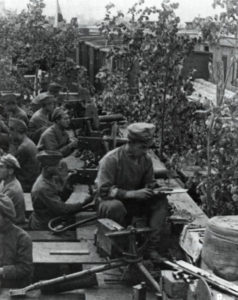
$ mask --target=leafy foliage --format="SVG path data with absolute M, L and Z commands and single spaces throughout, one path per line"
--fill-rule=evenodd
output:
M 180 21 L 173 11 L 179 6 L 169 1 L 163 1 L 160 9 L 156 7 L 143 7 L 144 1 L 142 0 L 133 5 L 128 11 L 129 19 L 124 18 L 124 15 L 120 12 L 113 14 L 114 5 L 108 5 L 104 21 L 101 26 L 101 31 L 105 36 L 110 51 L 108 55 L 113 61 L 112 69 L 108 68 L 103 68 L 97 76 L 104 84 L 104 89 L 103 96 L 106 109 L 110 109 L 114 112 L 120 111 L 131 121 L 141 121 L 152 122 L 156 125 L 157 131 L 157 141 L 161 154 L 165 149 L 171 153 L 182 150 L 186 145 L 190 133 L 187 129 L 193 117 L 193 113 L 196 108 L 194 104 L 188 102 L 186 96 L 189 91 L 185 90 L 186 83 L 181 75 L 184 59 L 193 49 L 193 42 L 187 37 L 182 36 L 178 34 L 178 26 Z
M 0 78 L 0 89 L 28 89 L 33 90 L 33 87 L 28 84 L 24 79 L 23 74 L 35 74 L 39 68 L 48 72 L 49 76 L 48 81 L 58 79 L 68 85 L 69 79 L 75 69 L 75 64 L 72 58 L 72 54 L 78 37 L 78 30 L 77 23 L 73 19 L 69 25 L 64 23 L 58 28 L 54 28 L 52 24 L 48 21 L 43 13 L 43 9 L 45 5 L 43 0 L 29 0 L 27 9 L 18 14 L 10 12 L 7 12 L 5 16 L 0 16 L 0 45 L 1 61 L 8 62 L 9 68 L 5 69 Z
M 216 215 L 233 214 L 237 214 L 238 210 L 238 184 L 237 175 L 238 161 L 237 157 L 238 147 L 238 124 L 237 119 L 238 115 L 237 104 L 237 94 L 233 100 L 225 101 L 224 95 L 229 75 L 234 65 L 237 61 L 235 53 L 233 57 L 225 79 L 224 77 L 223 64 L 221 59 L 222 51 L 221 53 L 220 40 L 226 36 L 232 36 L 238 39 L 238 3 L 234 0 L 215 0 L 213 4 L 215 8 L 218 4 L 225 10 L 218 16 L 206 18 L 203 22 L 200 22 L 204 39 L 210 42 L 210 44 L 215 45 L 214 62 L 217 68 L 217 97 L 215 105 L 211 103 L 207 111 L 206 130 L 206 145 L 206 159 L 207 173 L 202 176 L 198 174 L 197 179 L 198 184 L 197 189 L 200 194 L 204 209 L 211 216 Z

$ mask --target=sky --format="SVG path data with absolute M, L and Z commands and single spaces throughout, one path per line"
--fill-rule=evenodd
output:
M 93 19 L 99 20 L 103 18 L 105 13 L 105 5 L 111 2 L 115 4 L 118 9 L 124 12 L 136 2 L 135 0 L 58 0 L 61 8 L 62 13 L 64 18 L 68 21 L 73 17 L 81 15 L 82 19 L 88 20 Z M 213 0 L 175 0 L 172 2 L 179 2 L 179 7 L 176 13 L 181 19 L 182 23 L 187 21 L 191 21 L 194 17 L 198 16 L 205 17 L 210 15 L 214 15 L 216 12 L 212 7 Z M 28 0 L 0 0 L 0 2 L 5 2 L 5 9 L 14 9 L 20 11 L 26 7 Z M 47 15 L 54 15 L 56 7 L 56 0 L 44 0 L 46 7 L 44 13 Z M 159 5 L 161 2 L 161 0 L 145 0 L 145 3 L 149 5 Z

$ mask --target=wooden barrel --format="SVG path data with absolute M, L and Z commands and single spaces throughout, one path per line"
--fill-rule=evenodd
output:
M 232 281 L 238 280 L 238 216 L 218 216 L 210 219 L 205 232 L 204 243 L 202 251 L 202 264 L 204 264 L 217 275 L 227 280 Z

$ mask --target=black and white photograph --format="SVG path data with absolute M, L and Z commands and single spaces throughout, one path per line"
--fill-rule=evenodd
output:
M 238 300 L 238 0 L 15 0 L 0 0 L 0 300 Z

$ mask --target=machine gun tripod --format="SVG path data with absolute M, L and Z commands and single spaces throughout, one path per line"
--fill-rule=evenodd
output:
M 97 266 L 90 269 L 62 276 L 48 280 L 40 281 L 32 284 L 24 288 L 20 289 L 10 290 L 10 297 L 17 297 L 26 295 L 29 292 L 35 290 L 42 290 L 46 287 L 49 287 L 53 285 L 66 283 L 76 279 L 81 280 L 88 276 L 107 270 L 115 269 L 116 268 L 125 267 L 129 265 L 134 264 L 138 269 L 145 277 L 158 294 L 161 294 L 160 287 L 157 282 L 142 263 L 142 256 L 138 255 L 138 251 L 136 243 L 136 237 L 141 234 L 145 234 L 150 232 L 152 230 L 149 228 L 139 228 L 129 227 L 128 229 L 124 229 L 119 231 L 108 233 L 106 237 L 110 238 L 113 242 L 119 237 L 128 237 L 129 243 L 128 250 L 130 251 L 127 252 L 119 246 L 118 249 L 121 253 L 121 257 L 114 259 L 105 261 L 107 262 L 101 266 Z

